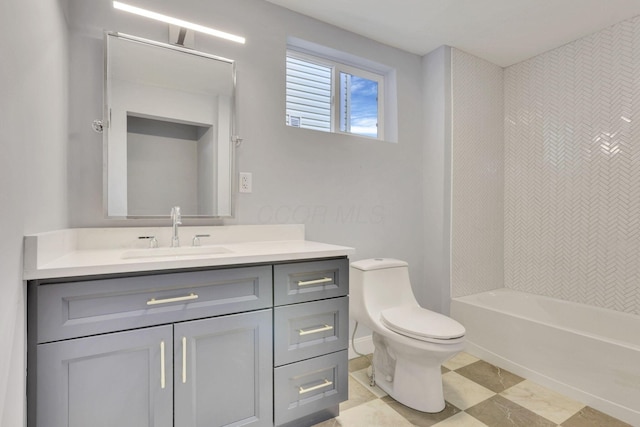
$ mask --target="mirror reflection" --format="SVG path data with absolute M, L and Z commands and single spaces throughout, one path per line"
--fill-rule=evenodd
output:
M 232 215 L 231 195 L 233 147 L 232 143 L 235 81 L 234 61 L 184 48 L 151 41 L 119 33 L 106 33 L 105 135 L 105 199 L 108 217 L 168 216 L 172 206 L 180 206 L 184 216 L 222 217 Z

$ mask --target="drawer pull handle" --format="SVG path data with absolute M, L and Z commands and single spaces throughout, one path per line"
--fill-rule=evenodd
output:
M 332 278 L 324 277 L 324 278 L 312 280 L 304 281 L 298 281 L 298 286 L 305 286 L 330 282 L 334 281 L 333 280 Z
M 187 379 L 187 354 L 186 341 L 186 337 L 182 337 L 182 384 L 186 383 Z
M 161 389 L 165 389 L 166 384 L 165 373 L 165 342 L 161 341 L 160 345 L 161 353 L 161 378 L 160 376 L 161 384 Z
M 153 305 L 169 303 L 182 301 L 193 300 L 198 298 L 198 294 L 191 293 L 191 294 L 183 296 L 156 300 L 155 298 L 150 299 L 152 300 L 147 301 L 147 305 Z
M 307 330 L 299 329 L 299 336 L 302 336 L 317 333 L 328 331 L 333 329 L 335 328 L 331 325 L 325 325 L 322 327 L 310 330 Z
M 307 388 L 305 388 L 301 386 L 299 388 L 299 395 L 303 394 L 316 390 L 333 385 L 333 382 L 326 379 L 324 379 L 324 382 L 320 384 Z

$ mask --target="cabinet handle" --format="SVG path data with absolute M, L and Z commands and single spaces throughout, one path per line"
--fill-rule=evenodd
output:
M 322 327 L 310 330 L 307 330 L 299 329 L 299 336 L 302 336 L 317 333 L 328 331 L 333 329 L 334 327 L 330 325 L 325 325 Z
M 161 341 L 160 345 L 161 355 L 161 378 L 160 376 L 161 384 L 161 389 L 165 389 L 166 382 L 165 375 L 165 342 Z
M 320 384 L 307 388 L 305 388 L 301 386 L 299 388 L 299 395 L 303 394 L 316 390 L 326 387 L 330 386 L 334 383 L 333 382 L 326 379 L 324 379 L 324 382 Z
M 198 294 L 191 293 L 188 295 L 177 297 L 155 300 L 157 299 L 153 298 L 147 301 L 147 305 L 153 305 L 169 303 L 182 301 L 193 300 L 198 298 Z
M 186 337 L 182 337 L 182 384 L 186 383 L 187 379 L 187 359 Z
M 333 280 L 332 278 L 324 277 L 324 278 L 312 280 L 304 281 L 298 281 L 298 286 L 305 286 L 323 283 L 332 282 Z

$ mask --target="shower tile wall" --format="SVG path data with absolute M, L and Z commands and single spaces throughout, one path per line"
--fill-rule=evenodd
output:
M 452 296 L 457 297 L 503 287 L 503 217 L 504 112 L 503 103 L 503 68 L 456 49 L 452 49 L 452 211 L 451 272 Z
M 504 232 L 505 286 L 511 288 L 640 315 L 640 17 L 622 23 L 505 69 L 505 165 Z

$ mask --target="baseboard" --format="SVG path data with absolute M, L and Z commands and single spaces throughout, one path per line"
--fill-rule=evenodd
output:
M 371 334 L 363 337 L 357 338 L 353 341 L 355 341 L 355 347 L 359 353 L 367 355 L 373 353 L 374 347 Z M 352 346 L 352 342 L 350 340 L 349 344 L 348 355 L 349 359 L 353 359 L 359 357 L 360 357 L 354 350 Z

